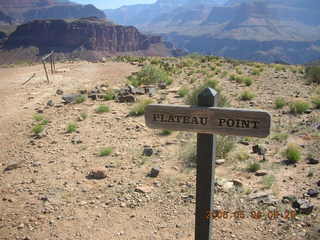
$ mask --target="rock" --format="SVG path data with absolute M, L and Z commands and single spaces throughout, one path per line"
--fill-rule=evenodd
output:
M 268 205 L 276 205 L 278 201 L 270 192 L 259 192 L 257 193 L 253 193 L 248 196 L 249 201 L 250 200 L 254 200 L 260 203 Z
M 233 182 L 229 181 L 225 182 L 222 184 L 222 189 L 226 192 L 228 192 L 234 188 L 234 186 Z
M 47 103 L 47 105 L 52 107 L 53 105 L 54 107 L 54 102 L 51 100 L 50 99 Z
M 160 171 L 160 169 L 156 167 L 154 168 L 152 168 L 148 176 L 153 177 L 157 177 L 159 175 Z
M 306 114 L 311 114 L 313 110 L 312 109 L 308 109 L 303 112 Z
M 129 93 L 134 94 L 136 94 L 135 89 L 135 87 L 131 85 L 128 85 L 128 87 Z
M 10 171 L 15 169 L 20 168 L 22 167 L 22 163 L 15 163 L 8 165 L 3 171 L 5 172 Z
M 243 187 L 243 183 L 239 180 L 237 179 L 233 179 L 232 182 L 236 188 L 242 188 Z
M 307 214 L 307 215 L 312 213 L 314 206 L 307 200 L 303 199 L 299 199 L 295 201 L 294 201 L 292 205 L 292 207 L 296 209 L 299 213 L 303 214 Z
M 144 88 L 136 88 L 135 90 L 135 94 L 140 95 L 144 95 L 146 93 Z
M 97 170 L 93 170 L 88 174 L 87 178 L 90 179 L 96 179 L 98 180 L 103 179 L 107 177 L 106 172 L 104 169 L 95 169 Z
M 58 89 L 56 91 L 57 96 L 58 95 L 63 95 L 64 92 L 62 91 L 64 90 Z
M 252 148 L 253 153 L 257 153 L 259 155 L 265 155 L 267 150 L 266 149 L 266 148 L 258 144 L 256 146 L 255 144 Z
M 152 156 L 154 152 L 152 148 L 148 147 L 145 147 L 143 151 L 143 155 L 146 156 Z
M 288 204 L 288 203 L 296 201 L 298 199 L 296 197 L 292 195 L 287 195 L 289 196 L 283 196 L 282 201 L 283 203 Z
M 225 159 L 218 159 L 215 161 L 217 165 L 221 165 L 225 163 Z
M 82 141 L 78 135 L 74 136 L 73 136 L 71 140 L 72 143 L 74 144 L 78 144 L 82 143 Z
M 267 171 L 261 170 L 257 170 L 259 171 L 256 171 L 255 175 L 258 176 L 264 176 L 268 174 Z
M 150 193 L 152 191 L 152 187 L 148 186 L 139 186 L 135 188 L 135 192 L 144 193 Z
M 306 160 L 308 160 L 308 164 L 313 164 L 311 165 L 319 164 L 320 161 L 317 159 L 311 157 Z
M 318 185 L 320 188 L 320 179 L 317 183 L 317 187 Z
M 309 189 L 307 193 L 310 197 L 317 197 L 319 195 L 319 191 L 313 189 Z
M 131 103 L 136 102 L 136 98 L 132 95 L 127 95 L 123 96 L 118 96 L 117 98 L 120 103 L 128 103 L 126 102 Z
M 162 89 L 166 89 L 166 83 L 164 82 L 160 82 L 158 85 L 159 88 Z
M 68 94 L 70 95 L 66 95 L 62 96 L 63 101 L 67 104 L 72 103 L 74 103 L 75 102 L 77 98 L 81 96 L 80 94 Z
M 130 26 L 124 26 L 111 24 L 103 19 L 106 16 L 98 14 L 99 18 L 95 17 L 83 18 L 70 21 L 61 20 L 64 18 L 69 18 L 65 15 L 59 19 L 46 19 L 28 22 L 16 30 L 14 35 L 10 35 L 9 39 L 5 42 L 9 46 L 18 46 L 22 45 L 27 46 L 34 46 L 40 48 L 44 46 L 53 46 L 67 50 L 72 50 L 82 48 L 88 50 L 92 50 L 122 52 L 132 52 L 149 49 L 154 44 L 161 43 L 161 36 L 151 36 L 140 33 L 137 28 Z M 97 12 L 92 13 L 93 5 L 87 6 L 80 6 L 81 9 L 86 10 L 86 14 L 84 15 L 92 14 L 96 17 Z M 71 6 L 63 6 L 52 15 L 68 10 Z M 53 40 L 50 34 L 53 32 L 60 37 Z M 27 30 L 30 29 L 36 29 L 32 32 Z
M 250 145 L 251 144 L 247 141 L 239 141 L 239 143 L 246 146 Z

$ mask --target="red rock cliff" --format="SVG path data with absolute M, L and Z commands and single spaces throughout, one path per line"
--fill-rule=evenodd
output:
M 127 27 L 123 26 L 110 24 L 103 20 L 99 20 L 96 18 L 88 18 L 73 21 L 57 20 L 36 20 L 19 26 L 15 32 L 11 34 L 5 45 L 6 47 L 13 48 L 23 46 L 34 46 L 45 49 L 55 49 L 58 51 L 71 51 L 82 47 L 89 50 L 100 50 L 112 52 L 123 52 L 143 50 L 148 49 L 151 44 L 161 42 L 161 37 L 151 37 L 141 34 L 136 28 L 131 26 Z

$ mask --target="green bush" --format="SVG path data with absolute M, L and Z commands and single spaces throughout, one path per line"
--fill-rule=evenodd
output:
M 287 140 L 289 135 L 286 133 L 276 133 L 272 135 L 271 139 L 274 140 L 279 141 L 277 142 L 282 142 Z
M 248 90 L 246 90 L 242 92 L 240 96 L 240 99 L 245 101 L 252 100 L 255 96 L 256 95 L 252 92 Z
M 105 147 L 107 148 L 103 148 L 99 153 L 99 156 L 107 156 L 111 154 L 112 152 L 112 148 L 110 147 Z
M 314 105 L 316 109 L 320 109 L 320 94 L 319 96 L 315 96 L 312 98 L 312 102 Z
M 41 131 L 42 133 L 44 129 L 44 125 L 40 124 L 38 124 L 32 128 L 32 132 L 37 135 L 41 133 Z
M 181 97 L 186 97 L 184 96 L 188 95 L 189 91 L 187 88 L 183 87 L 182 88 L 178 90 L 178 95 Z
M 115 94 L 111 91 L 107 91 L 103 97 L 104 100 L 107 101 L 114 100 L 115 98 Z
M 172 130 L 162 130 L 160 134 L 160 135 L 165 136 L 167 136 L 171 134 L 172 132 Z
M 50 122 L 49 121 L 45 119 L 43 120 L 42 120 L 40 124 L 42 125 L 46 125 Z
M 83 95 L 79 95 L 81 96 L 77 96 L 75 99 L 75 103 L 79 104 L 84 102 L 86 99 L 87 98 Z
M 139 116 L 144 114 L 145 108 L 148 105 L 152 103 L 152 100 L 150 99 L 144 99 L 142 100 L 141 100 L 133 106 L 133 107 L 129 113 L 130 116 Z
M 34 120 L 36 121 L 40 121 L 44 120 L 44 116 L 40 114 L 35 114 L 33 117 Z
M 302 100 L 299 100 L 292 102 L 289 104 L 290 112 L 294 114 L 301 114 L 305 112 L 306 110 L 310 108 L 310 107 L 309 103 Z
M 207 80 L 205 83 L 196 88 L 192 91 L 190 92 L 186 98 L 185 103 L 189 105 L 197 105 L 198 103 L 198 96 L 204 89 L 208 87 L 214 89 L 218 92 L 219 92 L 219 97 L 218 106 L 223 107 L 230 106 L 229 101 L 225 96 L 221 94 L 221 90 L 218 87 L 218 81 L 216 80 Z
M 244 78 L 243 79 L 243 83 L 247 86 L 251 86 L 253 82 L 252 78 L 246 77 Z
M 97 112 L 95 113 L 105 113 L 110 111 L 109 107 L 103 104 L 99 106 L 98 106 L 95 111 Z
M 255 162 L 252 162 L 248 164 L 246 169 L 247 169 L 248 172 L 255 172 L 261 169 L 261 168 L 260 164 Z
M 165 84 L 169 85 L 173 82 L 172 81 L 166 71 L 163 70 L 156 66 L 150 65 L 146 65 L 142 70 L 128 77 L 130 84 L 136 87 L 145 84 L 143 85 L 156 84 L 162 82 L 167 83 Z
M 320 84 L 320 66 L 310 66 L 305 69 L 305 78 L 307 79 L 308 83 L 315 83 Z
M 284 98 L 280 97 L 276 99 L 275 102 L 275 107 L 276 109 L 280 109 L 284 107 L 286 104 L 286 102 Z
M 74 123 L 69 123 L 67 126 L 67 133 L 71 133 L 76 131 L 77 129 L 77 125 Z
M 301 158 L 301 156 L 300 147 L 298 145 L 294 144 L 289 144 L 286 149 L 283 153 L 284 157 L 288 160 L 288 163 L 293 164 L 297 163 Z

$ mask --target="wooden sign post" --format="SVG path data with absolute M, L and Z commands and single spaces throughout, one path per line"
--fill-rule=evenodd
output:
M 146 124 L 149 128 L 185 131 L 197 132 L 197 159 L 196 192 L 195 236 L 195 240 L 212 240 L 212 219 L 207 217 L 213 210 L 214 183 L 216 142 L 216 134 L 259 137 L 267 137 L 270 133 L 271 121 L 271 117 L 269 113 L 264 111 L 243 109 L 221 108 L 216 107 L 218 103 L 218 93 L 214 90 L 210 88 L 206 88 L 198 95 L 198 106 L 174 105 L 164 105 L 156 104 L 148 105 L 145 110 L 145 118 Z

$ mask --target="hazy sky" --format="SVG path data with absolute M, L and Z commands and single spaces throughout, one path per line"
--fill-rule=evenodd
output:
M 73 2 L 77 2 L 83 4 L 92 4 L 96 6 L 97 8 L 104 9 L 113 8 L 117 8 L 124 5 L 129 5 L 143 3 L 153 3 L 157 1 L 155 0 L 72 0 Z

